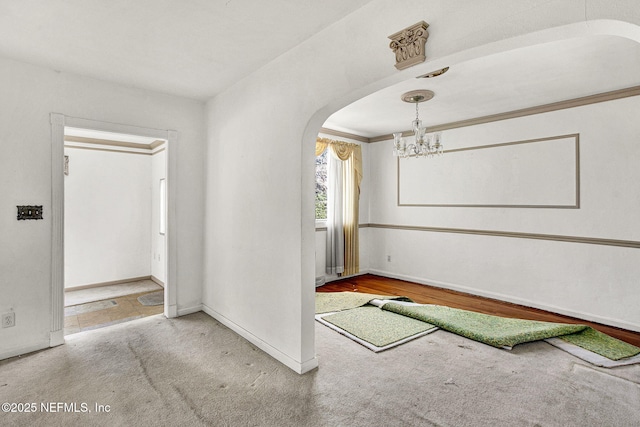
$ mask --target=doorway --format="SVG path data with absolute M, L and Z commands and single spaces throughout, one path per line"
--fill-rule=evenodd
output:
M 171 147 L 177 142 L 177 132 L 121 125 L 52 114 L 52 206 L 51 210 L 53 233 L 51 346 L 63 344 L 67 321 L 67 334 L 155 314 L 162 313 L 167 317 L 176 317 L 175 262 L 174 215 L 174 189 L 172 178 L 175 173 L 175 162 Z M 84 317 L 84 324 L 73 324 L 71 316 Z M 147 305 L 138 302 L 146 293 L 154 298 L 142 298 Z M 65 305 L 65 294 L 75 297 Z M 96 325 L 90 325 L 90 317 L 95 318 Z
M 148 137 L 65 127 L 64 158 L 64 209 L 65 335 L 99 328 L 139 318 L 162 313 L 164 307 L 163 288 L 166 278 L 165 210 L 166 170 L 166 141 Z

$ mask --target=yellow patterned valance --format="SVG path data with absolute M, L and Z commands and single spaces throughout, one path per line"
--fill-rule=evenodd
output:
M 317 157 L 320 155 L 329 147 L 335 156 L 344 162 L 352 156 L 353 163 L 356 174 L 357 184 L 359 190 L 363 174 L 362 169 L 362 153 L 361 146 L 357 144 L 341 141 L 337 141 L 326 138 L 317 138 L 316 143 L 316 147 L 315 152 Z

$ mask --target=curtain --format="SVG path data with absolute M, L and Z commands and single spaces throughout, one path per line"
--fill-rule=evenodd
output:
M 316 143 L 316 156 L 321 154 L 329 147 L 328 176 L 327 218 L 326 273 L 331 274 L 337 274 L 351 275 L 359 273 L 359 251 L 358 228 L 360 184 L 362 177 L 362 162 L 361 147 L 355 144 L 323 138 L 319 138 Z
M 343 274 L 345 264 L 344 251 L 343 210 L 343 163 L 331 152 L 328 153 L 327 176 L 328 183 L 327 190 L 327 224 L 326 247 L 326 274 Z
M 359 187 L 355 176 L 354 157 L 352 154 L 344 163 L 343 168 L 343 188 L 342 192 L 343 200 L 343 218 L 344 240 L 344 262 L 345 266 L 344 273 L 347 276 L 359 273 L 359 246 L 358 233 L 359 223 L 358 219 L 359 213 Z

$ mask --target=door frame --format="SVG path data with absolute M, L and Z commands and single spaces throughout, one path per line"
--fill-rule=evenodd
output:
M 52 225 L 50 302 L 51 306 L 50 331 L 50 347 L 64 344 L 64 130 L 65 126 L 92 130 L 133 135 L 166 140 L 167 166 L 166 188 L 167 192 L 166 233 L 166 277 L 164 289 L 164 315 L 168 318 L 177 317 L 177 269 L 176 213 L 177 185 L 177 173 L 176 150 L 178 139 L 178 131 L 156 129 L 99 121 L 68 116 L 58 113 L 50 113 L 51 133 L 51 211 Z

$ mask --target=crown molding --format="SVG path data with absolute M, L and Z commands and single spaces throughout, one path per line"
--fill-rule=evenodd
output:
M 149 148 L 152 150 L 153 150 L 158 147 L 164 144 L 166 142 L 163 140 L 156 140 L 149 144 Z
M 93 138 L 82 137 L 74 136 L 65 136 L 64 139 L 65 142 L 73 142 L 98 145 L 120 147 L 142 149 L 146 150 L 150 150 L 156 147 L 152 147 L 152 145 L 158 143 L 155 140 L 153 144 L 136 143 L 130 142 L 109 140 Z
M 145 151 L 135 151 L 122 149 L 122 150 L 110 148 L 105 148 L 84 146 L 66 145 L 65 143 L 64 148 L 67 149 L 76 149 L 83 150 L 98 151 L 114 153 L 134 154 L 139 155 L 153 155 L 157 153 L 163 151 L 163 149 L 159 150 L 155 152 Z
M 365 143 L 371 142 L 369 138 L 362 136 L 346 132 L 338 131 L 328 128 L 322 127 L 318 133 L 322 133 L 334 136 L 356 140 Z
M 435 132 L 452 129 L 476 125 L 516 118 L 582 106 L 636 96 L 640 95 L 640 85 L 631 87 L 563 101 L 501 113 L 470 119 L 447 123 L 435 126 L 427 127 L 427 132 Z M 393 139 L 393 134 L 388 134 L 375 137 L 369 138 L 369 142 L 374 143 Z M 414 134 L 409 131 L 405 131 L 402 136 L 408 136 Z
M 65 148 L 69 148 L 90 150 L 125 153 L 150 155 L 151 154 L 156 154 L 164 150 L 164 148 L 157 149 L 158 147 L 162 147 L 165 142 L 164 140 L 156 140 L 149 144 L 120 141 L 74 136 L 64 136 L 64 143 L 73 143 L 88 144 L 86 145 L 69 145 L 65 144 Z M 125 150 L 127 149 L 144 150 L 140 151 Z M 114 147 L 121 148 L 120 150 L 112 148 Z

